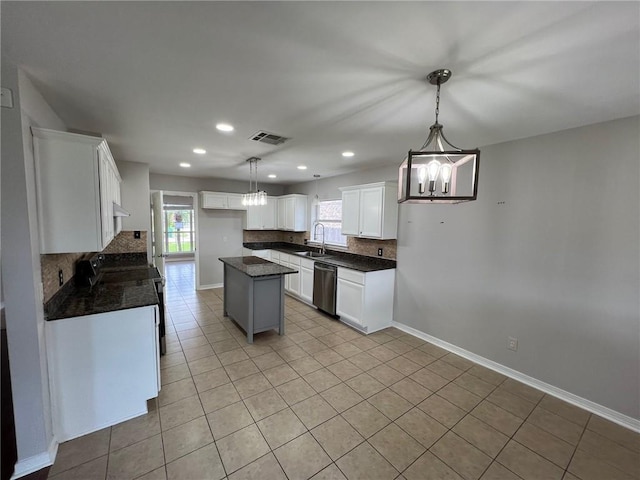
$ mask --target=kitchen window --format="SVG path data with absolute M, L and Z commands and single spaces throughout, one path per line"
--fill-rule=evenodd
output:
M 165 204 L 164 208 L 165 222 L 164 242 L 165 242 L 164 250 L 167 254 L 178 253 L 194 253 L 194 238 L 193 209 L 184 209 L 184 206 L 173 206 Z
M 317 206 L 314 210 L 315 217 L 311 235 L 311 241 L 319 243 L 323 242 L 322 234 L 323 230 L 322 227 L 315 227 L 315 222 L 321 222 L 324 226 L 324 243 L 332 245 L 343 246 L 347 246 L 347 237 L 341 234 L 342 222 L 342 200 L 325 200 L 318 202 Z

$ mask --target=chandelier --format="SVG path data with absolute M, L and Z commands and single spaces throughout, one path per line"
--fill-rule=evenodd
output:
M 249 192 L 244 194 L 242 200 L 242 206 L 262 206 L 267 204 L 267 192 L 258 190 L 257 168 L 257 164 L 261 159 L 256 157 L 252 157 L 246 160 L 249 164 L 250 168 L 249 189 Z
M 435 123 L 431 125 L 428 137 L 421 149 L 417 151 L 410 150 L 399 168 L 398 203 L 457 203 L 476 200 L 477 193 L 478 170 L 480 153 L 479 149 L 463 150 L 450 143 L 443 134 L 443 126 L 438 122 L 441 85 L 450 79 L 452 72 L 447 69 L 441 69 L 430 73 L 427 78 L 430 84 L 437 86 L 435 117 Z

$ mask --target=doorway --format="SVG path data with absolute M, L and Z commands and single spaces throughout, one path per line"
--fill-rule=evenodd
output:
M 162 267 L 162 274 L 166 278 L 168 290 L 173 290 L 178 282 L 182 291 L 189 290 L 193 292 L 196 288 L 197 260 L 197 236 L 196 193 L 187 192 L 153 191 L 152 196 L 152 210 L 151 208 L 153 235 L 153 253 L 154 263 L 158 268 Z

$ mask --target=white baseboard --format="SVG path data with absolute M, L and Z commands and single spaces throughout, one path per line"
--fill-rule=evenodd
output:
M 600 416 L 629 429 L 640 432 L 640 420 L 628 416 L 586 399 L 539 380 L 483 357 L 432 336 L 406 325 L 393 321 L 392 326 L 409 334 L 433 344 L 458 355 L 480 365 L 514 379 L 562 400 Z
M 222 283 L 218 283 L 220 284 L 213 284 L 201 285 L 196 288 L 196 290 L 205 290 L 210 289 L 221 288 L 225 285 Z
M 57 440 L 53 438 L 50 443 L 47 451 L 38 454 L 17 462 L 14 468 L 14 472 L 10 479 L 12 480 L 17 479 L 38 471 L 49 466 L 53 465 L 57 454 L 58 444 Z

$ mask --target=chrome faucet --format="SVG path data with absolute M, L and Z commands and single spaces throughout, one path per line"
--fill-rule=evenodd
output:
M 325 225 L 320 222 L 316 221 L 314 225 L 314 239 L 317 239 L 317 235 L 316 230 L 317 232 L 317 227 L 320 226 L 322 227 L 322 242 L 320 250 L 320 253 L 324 255 L 326 253 L 325 244 Z

